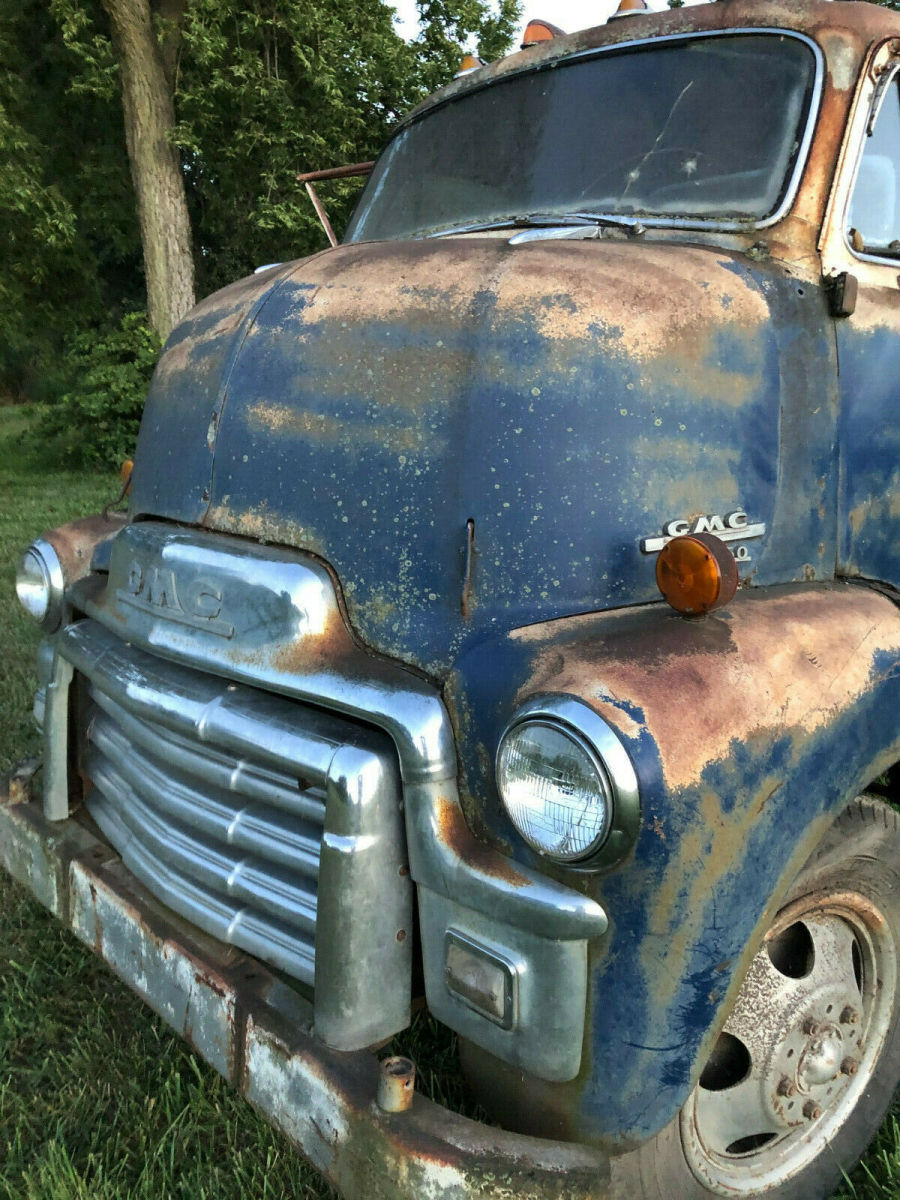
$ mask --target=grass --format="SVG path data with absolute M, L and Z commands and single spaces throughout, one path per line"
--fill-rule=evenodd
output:
M 196 1057 L 83 947 L 21 889 L 0 873 L 0 1200 L 316 1200 L 334 1196 L 326 1184 L 220 1077 Z M 30 712 L 35 680 L 33 665 L 39 632 L 14 599 L 13 571 L 17 555 L 36 535 L 69 519 L 98 510 L 119 491 L 118 474 L 85 476 L 45 466 L 20 440 L 28 421 L 23 410 L 0 406 L 0 636 L 4 648 L 5 684 L 0 701 L 0 770 L 39 750 Z
M 232 1089 L 194 1055 L 88 952 L 21 889 L 0 874 L 0 1200 L 313 1200 L 334 1197 L 330 1189 Z M 37 630 L 15 602 L 11 573 L 17 555 L 40 531 L 100 508 L 118 492 L 118 476 L 84 476 L 41 465 L 19 442 L 27 421 L 22 410 L 0 407 L 0 626 L 7 680 L 0 699 L 0 770 L 38 750 L 30 715 Z M 420 1061 L 424 1089 L 436 1099 L 467 1109 L 450 1037 L 420 1019 L 395 1047 Z M 898 1200 L 900 1196 L 900 1108 L 896 1106 L 866 1158 L 840 1194 L 839 1200 Z

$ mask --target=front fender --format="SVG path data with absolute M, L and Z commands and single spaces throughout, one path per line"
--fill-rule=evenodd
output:
M 465 655 L 447 691 L 462 750 L 464 810 L 476 833 L 518 859 L 578 888 L 602 904 L 611 921 L 608 935 L 591 943 L 588 1010 L 581 1073 L 570 1085 L 529 1081 L 480 1053 L 469 1063 L 489 1105 L 509 1122 L 533 1132 L 626 1148 L 654 1135 L 670 1120 L 690 1093 L 779 900 L 846 800 L 900 757 L 900 611 L 891 599 L 862 585 L 838 583 L 747 590 L 726 610 L 701 620 L 684 620 L 660 605 L 576 617 L 513 631 Z M 634 762 L 640 784 L 643 822 L 633 852 L 614 871 L 599 875 L 552 866 L 529 850 L 510 827 L 498 800 L 490 763 L 503 728 L 520 704 L 539 692 L 578 696 L 614 727 Z

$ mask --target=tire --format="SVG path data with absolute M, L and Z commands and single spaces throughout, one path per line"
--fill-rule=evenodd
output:
M 842 813 L 796 880 L 752 965 L 700 1081 L 677 1117 L 653 1139 L 634 1152 L 613 1160 L 613 1195 L 624 1200 L 709 1200 L 713 1197 L 762 1197 L 766 1200 L 826 1200 L 879 1128 L 900 1080 L 900 823 L 896 810 L 863 795 Z

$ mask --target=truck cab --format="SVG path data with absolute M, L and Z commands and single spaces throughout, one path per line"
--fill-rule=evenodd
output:
M 170 336 L 148 393 L 126 512 L 46 532 L 24 555 L 18 594 L 45 630 L 37 708 L 45 736 L 42 798 L 0 805 L 1 859 L 278 1124 L 347 1196 L 580 1198 L 827 1197 L 876 1131 L 900 1076 L 900 833 L 895 806 L 900 733 L 897 369 L 900 331 L 900 15 L 863 2 L 728 0 L 716 4 L 624 17 L 468 72 L 409 114 L 377 162 L 340 246 L 245 279 L 204 300 Z M 410 1066 L 375 1059 L 421 1005 L 457 1036 L 462 1069 L 491 1123 L 476 1123 L 410 1094 Z

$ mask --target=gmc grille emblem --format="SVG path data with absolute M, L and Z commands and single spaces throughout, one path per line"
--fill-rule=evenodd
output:
M 209 582 L 201 578 L 179 583 L 172 569 L 159 566 L 144 567 L 138 560 L 133 560 L 129 568 L 127 587 L 116 591 L 117 599 L 120 603 L 157 618 L 161 618 L 230 639 L 234 636 L 234 626 L 220 618 L 223 602 L 222 593 Z

